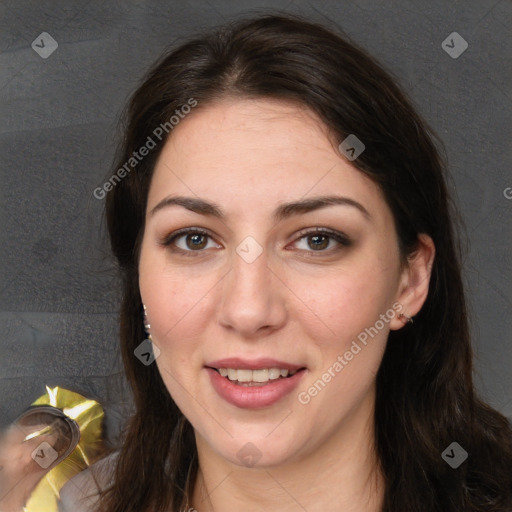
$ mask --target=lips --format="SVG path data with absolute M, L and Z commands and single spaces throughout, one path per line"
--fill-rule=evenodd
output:
M 209 376 L 213 388 L 220 397 L 231 404 L 241 408 L 255 409 L 270 406 L 283 398 L 296 388 L 302 377 L 306 372 L 306 367 L 270 358 L 262 358 L 255 360 L 245 360 L 238 358 L 229 358 L 210 362 L 205 368 Z M 231 376 L 245 375 L 249 372 L 254 375 L 270 368 L 279 369 L 288 376 L 281 375 L 277 378 L 268 380 L 264 382 L 248 381 L 240 382 L 236 380 L 230 380 L 228 376 L 222 376 L 219 370 L 230 369 Z
M 290 373 L 295 372 L 305 367 L 304 366 L 270 358 L 261 358 L 252 360 L 237 358 L 226 358 L 207 363 L 205 366 L 213 369 L 226 368 L 256 370 L 272 368 L 287 369 Z

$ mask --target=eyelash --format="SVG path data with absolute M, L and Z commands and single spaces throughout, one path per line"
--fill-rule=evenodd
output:
M 313 257 L 320 256 L 334 252 L 338 250 L 342 247 L 346 248 L 352 245 L 352 241 L 348 236 L 341 232 L 340 232 L 326 228 L 317 227 L 319 228 L 301 230 L 297 235 L 298 237 L 296 241 L 298 241 L 313 235 L 320 236 L 324 236 L 336 241 L 341 247 L 328 249 L 324 250 L 315 251 L 311 250 L 307 251 L 308 255 Z
M 298 237 L 295 242 L 312 235 L 320 236 L 324 236 L 334 240 L 339 243 L 341 247 L 348 247 L 352 245 L 352 242 L 348 236 L 340 232 L 328 229 L 319 227 L 314 229 L 309 229 L 303 230 L 298 233 Z M 214 237 L 206 230 L 199 228 L 183 228 L 173 233 L 166 237 L 161 241 L 161 245 L 167 247 L 171 247 L 178 238 L 191 234 L 195 234 L 205 236 L 213 239 Z M 179 253 L 185 256 L 198 257 L 204 250 L 199 250 L 195 251 L 191 250 L 185 250 L 175 247 L 171 249 L 174 252 Z M 333 248 L 329 249 L 316 251 L 311 250 L 306 252 L 312 257 L 325 255 L 333 252 Z

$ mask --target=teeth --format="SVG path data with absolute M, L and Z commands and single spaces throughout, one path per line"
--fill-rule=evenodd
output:
M 272 368 L 255 370 L 245 369 L 219 368 L 218 371 L 222 377 L 226 377 L 231 381 L 235 381 L 247 383 L 250 382 L 264 383 L 270 380 L 275 380 L 281 377 L 293 376 L 297 371 L 290 371 L 287 369 Z
M 250 382 L 253 380 L 252 377 L 252 370 L 242 369 L 244 370 L 240 369 L 239 370 L 235 370 L 233 371 L 237 373 L 237 380 L 240 382 Z M 233 379 L 232 379 L 230 376 L 230 380 L 235 380 Z M 229 369 L 228 372 L 230 371 Z
M 269 370 L 267 369 L 261 369 L 259 370 L 252 370 L 254 371 L 249 370 L 250 373 L 252 373 L 252 378 L 248 380 L 250 381 L 259 382 L 267 382 L 269 379 Z M 240 369 L 239 371 L 239 381 L 240 379 Z
M 273 379 L 272 380 L 279 378 L 281 374 L 279 369 L 277 368 L 272 368 L 270 369 L 269 370 L 269 379 Z M 287 370 L 282 370 L 285 371 Z

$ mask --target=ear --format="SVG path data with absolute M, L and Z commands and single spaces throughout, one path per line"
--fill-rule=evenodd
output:
M 427 297 L 429 286 L 432 268 L 435 256 L 435 246 L 430 236 L 421 233 L 418 237 L 418 247 L 407 259 L 407 263 L 401 273 L 399 289 L 395 300 L 402 306 L 397 316 L 390 321 L 390 330 L 398 330 L 404 326 L 407 320 L 399 316 L 400 313 L 408 317 L 412 317 L 420 311 Z

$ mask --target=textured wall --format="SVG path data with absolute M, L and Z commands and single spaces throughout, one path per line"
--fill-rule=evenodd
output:
M 319 21 L 333 20 L 353 39 L 371 52 L 398 77 L 424 116 L 443 139 L 470 242 L 465 272 L 473 312 L 478 386 L 489 402 L 512 418 L 511 269 L 511 240 L 512 186 L 510 138 L 511 130 L 511 49 L 512 3 L 508 0 L 435 1 L 403 0 L 237 2 L 219 1 L 57 1 L 13 0 L 0 2 L 0 110 L 1 197 L 0 340 L 0 427 L 10 422 L 44 391 L 44 384 L 65 386 L 99 400 L 106 407 L 110 438 L 114 438 L 130 404 L 122 385 L 116 335 L 117 298 L 115 277 L 105 241 L 101 218 L 103 202 L 93 197 L 93 189 L 102 184 L 112 159 L 117 116 L 128 94 L 134 89 L 143 72 L 170 44 L 195 31 L 248 12 L 270 7 L 305 14 Z M 52 49 L 48 35 L 43 48 L 38 35 L 46 31 L 59 45 L 47 59 L 39 55 Z M 453 32 L 459 33 L 469 46 L 459 57 L 452 59 L 464 48 L 462 40 L 448 38 L 446 52 L 441 43 Z

